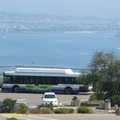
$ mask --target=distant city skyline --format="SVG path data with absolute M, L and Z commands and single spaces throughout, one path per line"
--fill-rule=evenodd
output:
M 107 18 L 120 18 L 120 13 L 119 15 L 120 7 L 120 0 L 0 0 L 0 11 L 12 12 L 17 13 L 34 14 L 40 14 L 42 13 L 50 15 L 61 15 L 66 16 L 70 15 L 75 16 L 93 16 Z

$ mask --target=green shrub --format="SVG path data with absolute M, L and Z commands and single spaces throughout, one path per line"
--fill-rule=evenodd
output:
M 74 111 L 74 109 L 73 108 L 69 108 L 69 113 L 73 113 Z
M 28 112 L 31 114 L 41 114 L 41 109 L 37 108 L 38 109 L 33 109 Z
M 101 100 L 110 99 L 111 101 L 112 106 L 116 105 L 120 106 L 120 95 L 119 94 L 115 95 L 105 94 L 101 93 L 99 94 L 94 94 L 90 96 L 89 101 L 92 101 L 99 100 L 97 101 Z
M 54 113 L 59 114 L 64 114 L 69 113 L 69 110 L 66 108 L 57 108 L 59 109 L 55 109 L 54 112 Z
M 93 101 L 98 100 L 98 98 L 96 94 L 92 94 L 89 99 L 89 101 Z
M 46 105 L 42 104 L 41 106 L 38 106 L 38 108 L 48 108 L 52 110 L 53 110 L 53 104 L 51 103 L 49 104 L 44 104 Z
M 53 110 L 49 108 L 41 108 L 39 109 L 38 107 L 37 109 L 33 109 L 28 112 L 31 114 L 52 114 L 53 112 Z
M 14 101 L 10 98 L 6 98 L 3 100 L 3 104 L 8 104 Z
M 53 112 L 58 114 L 62 114 L 73 113 L 74 111 L 74 109 L 72 108 L 58 108 L 54 110 L 53 110 L 50 108 L 45 108 L 41 107 L 41 108 L 34 109 L 29 111 L 30 114 L 52 114 Z
M 14 108 L 16 101 L 9 98 L 5 98 L 3 101 L 3 104 L 6 105 L 6 106 L 3 111 L 5 113 L 10 113 L 14 111 Z
M 53 110 L 49 108 L 43 108 L 42 110 L 41 108 L 41 113 L 44 114 L 52 114 L 53 112 Z
M 81 101 L 81 106 L 91 106 L 95 107 L 99 106 L 99 101 Z
M 110 95 L 106 93 L 99 93 L 95 94 L 92 94 L 89 99 L 89 101 L 94 101 L 99 100 L 97 101 L 101 100 L 110 99 L 112 95 Z
M 118 109 L 115 111 L 116 115 L 120 115 L 120 109 Z
M 111 97 L 112 101 L 112 105 L 116 105 L 120 106 L 120 95 L 114 95 Z
M 77 113 L 92 113 L 92 109 L 90 108 L 84 107 L 80 107 L 78 108 L 77 109 Z
M 58 114 L 62 114 L 73 113 L 74 111 L 74 109 L 72 108 L 58 108 L 54 110 L 54 113 Z
M 25 114 L 27 114 L 29 110 L 27 106 L 23 104 L 18 108 L 18 113 Z
M 89 112 L 87 113 L 93 113 L 93 109 L 91 108 L 89 108 Z
M 12 118 L 14 117 L 10 118 L 5 119 L 7 120 L 17 120 L 17 118 Z

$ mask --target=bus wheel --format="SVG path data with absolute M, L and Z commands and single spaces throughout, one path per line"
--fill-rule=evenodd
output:
M 65 93 L 67 94 L 71 94 L 72 93 L 72 89 L 70 87 L 66 87 L 68 88 L 65 88 Z
M 14 86 L 13 88 L 13 92 L 17 92 L 16 93 L 20 92 L 20 88 L 18 86 Z

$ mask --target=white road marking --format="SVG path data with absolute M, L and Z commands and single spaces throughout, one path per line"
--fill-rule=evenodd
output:
M 65 103 L 69 103 L 67 105 L 71 103 L 71 101 L 66 101 L 59 103 L 60 106 L 64 106 Z

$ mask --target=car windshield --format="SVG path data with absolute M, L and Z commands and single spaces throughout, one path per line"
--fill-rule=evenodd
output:
M 55 98 L 55 95 L 45 95 L 44 98 Z
M 26 103 L 27 105 L 33 107 L 33 105 L 29 103 Z

